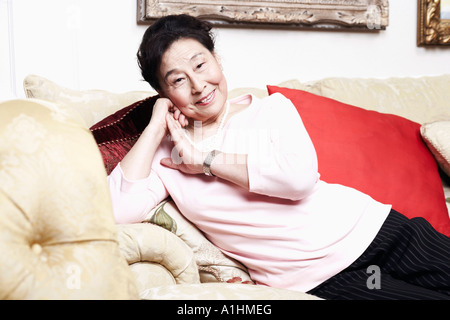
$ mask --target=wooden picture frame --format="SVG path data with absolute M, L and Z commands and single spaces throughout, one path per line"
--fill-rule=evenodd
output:
M 419 47 L 426 46 L 445 46 L 450 45 L 450 7 L 449 9 L 450 1 L 446 0 L 418 0 L 417 44 Z M 442 1 L 444 1 L 446 5 L 445 14 L 441 10 Z M 443 16 L 446 19 L 442 19 Z
M 291 28 L 316 28 L 362 30 L 371 31 L 384 30 L 388 26 L 389 8 L 388 0 L 284 0 L 280 1 L 270 0 L 245 1 L 241 0 L 198 0 L 194 1 L 180 0 L 137 0 L 137 24 L 150 24 L 158 18 L 172 14 L 189 14 L 210 21 L 214 26 L 229 27 L 254 27 Z

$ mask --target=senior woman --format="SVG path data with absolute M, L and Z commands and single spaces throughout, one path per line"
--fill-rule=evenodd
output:
M 147 29 L 138 52 L 138 58 L 143 77 L 160 95 L 154 106 L 151 120 L 134 146 L 108 177 L 116 222 L 121 223 L 141 222 L 157 204 L 170 195 L 184 216 L 194 223 L 210 240 L 226 254 L 238 260 L 248 268 L 251 277 L 257 284 L 308 292 L 327 299 L 450 299 L 450 238 L 436 232 L 424 219 L 408 219 L 391 208 L 354 189 L 320 180 L 315 150 L 298 113 L 292 103 L 279 93 L 263 99 L 245 95 L 229 101 L 227 97 L 227 85 L 214 44 L 210 24 L 186 15 L 174 15 L 160 19 Z M 380 272 L 381 288 L 370 284 L 371 269 Z

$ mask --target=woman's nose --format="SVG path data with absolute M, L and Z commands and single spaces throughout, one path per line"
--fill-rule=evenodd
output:
M 201 78 L 197 76 L 198 77 L 193 76 L 195 77 L 191 77 L 191 86 L 192 94 L 201 93 L 206 86 L 206 82 L 201 79 Z

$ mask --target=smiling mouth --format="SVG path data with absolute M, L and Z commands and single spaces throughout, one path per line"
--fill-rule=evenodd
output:
M 198 105 L 205 105 L 209 104 L 213 100 L 215 96 L 215 91 L 217 90 L 213 90 L 209 95 L 200 100 L 195 103 Z

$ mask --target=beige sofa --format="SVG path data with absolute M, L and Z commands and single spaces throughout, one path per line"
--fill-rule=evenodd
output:
M 70 188 L 73 183 L 62 185 L 63 191 L 59 196 L 65 199 L 65 206 L 74 208 L 65 219 L 72 220 L 74 215 L 92 215 L 98 218 L 92 222 L 98 229 L 107 228 L 107 241 L 113 249 L 102 253 L 109 260 L 127 261 L 128 267 L 120 278 L 108 272 L 93 281 L 92 270 L 84 267 L 83 263 L 76 264 L 87 279 L 82 278 L 80 287 L 95 286 L 102 288 L 116 284 L 117 290 L 106 294 L 98 288 L 97 298 L 183 299 L 317 299 L 311 295 L 282 289 L 269 288 L 253 284 L 244 266 L 224 255 L 215 247 L 188 221 L 180 213 L 172 201 L 168 198 L 150 213 L 144 223 L 111 227 L 111 208 L 106 195 L 105 172 L 100 170 L 102 163 L 92 137 L 86 137 L 87 129 L 108 115 L 138 100 L 154 94 L 154 92 L 139 92 L 113 93 L 100 90 L 77 91 L 66 88 L 40 76 L 30 75 L 25 79 L 24 84 L 27 100 L 8 101 L 0 104 L 0 111 L 10 114 L 9 122 L 4 121 L 0 126 L 5 132 L 11 129 L 10 123 L 25 114 L 32 117 L 32 122 L 43 123 L 36 128 L 46 127 L 50 123 L 64 121 L 71 124 L 72 131 L 56 134 L 54 140 L 60 140 L 60 147 L 74 139 L 71 152 L 83 154 L 83 162 L 75 161 L 72 167 L 56 163 L 49 164 L 49 168 L 84 171 L 85 167 L 96 168 L 95 186 L 76 180 L 77 186 Z M 450 199 L 450 187 L 446 181 L 446 174 L 450 176 L 450 74 L 432 77 L 376 79 L 356 79 L 332 78 L 305 83 L 294 80 L 283 82 L 280 86 L 304 90 L 368 109 L 399 115 L 422 124 L 422 132 L 443 173 L 443 186 L 446 197 Z M 8 176 L 9 180 L 1 180 L 2 202 L 12 207 L 16 204 L 20 183 L 26 184 L 28 180 L 24 173 L 13 176 L 8 175 L 15 163 L 4 160 L 11 144 L 1 149 L 0 176 Z M 46 282 L 38 277 L 39 272 L 34 276 L 43 281 L 35 281 L 21 289 L 22 295 L 13 295 L 14 289 L 4 290 L 5 277 L 0 277 L 0 298 L 56 298 L 58 293 L 51 295 L 45 294 Z M 43 251 L 48 262 L 61 253 L 48 250 L 52 246 L 39 240 L 29 241 L 30 235 L 24 235 L 28 242 L 27 250 L 42 260 Z M 83 237 L 84 230 L 70 230 L 75 236 L 71 236 L 81 262 L 83 258 L 83 249 L 78 243 L 86 243 Z M 267 88 L 241 88 L 230 91 L 230 97 L 249 92 L 261 97 L 267 95 Z M 88 201 L 76 193 L 81 190 L 89 193 L 100 189 L 102 202 Z M 77 295 L 71 295 L 66 286 L 59 294 L 59 298 L 89 298 L 93 296 L 79 290 Z M 35 139 L 40 140 L 42 136 L 35 137 L 34 130 L 24 130 L 26 139 L 20 140 L 25 146 Z M 51 218 L 44 221 L 40 219 L 40 225 L 57 224 L 64 226 L 65 222 Z M 64 287 L 68 275 L 61 269 L 59 285 Z M 2 224 L 4 217 L 0 217 L 0 235 L 12 226 Z M 16 189 L 11 189 L 4 182 L 16 179 Z M 58 149 L 54 148 L 43 156 L 50 157 Z M 100 253 L 93 261 L 106 259 Z M 33 204 L 44 200 L 33 196 Z M 102 215 L 96 213 L 101 203 Z M 45 183 L 59 183 L 59 181 L 45 181 Z M 117 242 L 110 241 L 113 234 Z M 58 280 L 51 286 L 58 287 Z M 27 188 L 19 194 L 31 191 Z M 21 213 L 12 211 L 11 216 Z M 48 175 L 37 179 L 48 179 Z M 450 203 L 446 203 L 450 214 Z M 92 209 L 85 207 L 96 204 Z M 3 247 L 2 252 L 8 249 Z

